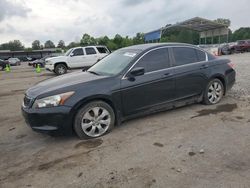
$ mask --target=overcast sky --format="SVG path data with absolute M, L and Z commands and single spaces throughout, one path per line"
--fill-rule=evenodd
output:
M 0 0 L 0 43 L 7 42 L 11 40 L 18 39 L 22 41 L 27 46 L 31 46 L 31 42 L 37 39 L 43 43 L 50 38 L 56 45 L 61 38 L 67 43 L 79 40 L 83 33 L 87 33 L 95 37 L 106 35 L 112 37 L 117 33 L 126 36 L 133 36 L 138 32 L 145 32 L 159 28 L 167 24 L 171 24 L 197 16 L 209 19 L 224 18 L 229 18 L 232 23 L 230 28 L 234 30 L 240 27 L 250 26 L 250 0 L 177 0 L 87 0 Z

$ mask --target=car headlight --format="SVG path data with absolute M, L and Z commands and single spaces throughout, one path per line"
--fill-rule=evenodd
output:
M 71 97 L 74 93 L 73 91 L 69 92 L 60 94 L 47 97 L 39 99 L 36 100 L 33 105 L 34 108 L 40 108 L 51 107 L 55 107 L 61 105 L 63 105 L 67 99 Z
M 51 61 L 47 60 L 45 62 L 46 65 L 52 65 L 53 63 Z

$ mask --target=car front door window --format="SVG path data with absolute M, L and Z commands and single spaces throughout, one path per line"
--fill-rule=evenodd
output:
M 162 49 L 157 49 L 150 52 L 149 52 L 142 57 L 136 65 L 135 67 L 144 67 L 146 73 L 149 72 L 158 71 L 162 69 L 166 69 L 166 68 L 170 67 L 170 62 L 169 58 L 168 49 L 166 48 L 160 48 Z
M 80 56 L 84 55 L 83 50 L 82 48 L 77 48 L 79 49 L 75 49 L 72 53 L 72 56 Z

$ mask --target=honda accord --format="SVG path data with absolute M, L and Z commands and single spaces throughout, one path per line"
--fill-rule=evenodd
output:
M 57 77 L 41 82 L 26 91 L 22 107 L 23 115 L 28 125 L 34 130 L 40 132 L 53 133 L 57 132 L 66 133 L 75 133 L 81 138 L 93 138 L 101 136 L 112 130 L 114 126 L 126 120 L 134 117 L 181 106 L 193 103 L 203 102 L 204 104 L 211 105 L 218 103 L 227 92 L 234 85 L 236 73 L 230 60 L 217 58 L 212 55 L 193 45 L 177 43 L 160 43 L 156 44 L 145 44 L 132 46 L 120 49 L 107 56 L 86 71 L 80 71 Z

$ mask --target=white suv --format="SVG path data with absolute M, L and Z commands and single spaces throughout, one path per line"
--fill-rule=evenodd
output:
M 61 75 L 66 73 L 68 69 L 80 68 L 84 68 L 89 67 L 91 66 L 104 57 L 110 53 L 110 52 L 107 47 L 103 46 L 88 46 L 84 47 L 80 47 L 72 48 L 67 51 L 64 56 L 60 56 L 46 59 L 45 63 L 45 67 L 47 70 L 55 72 L 57 75 Z

